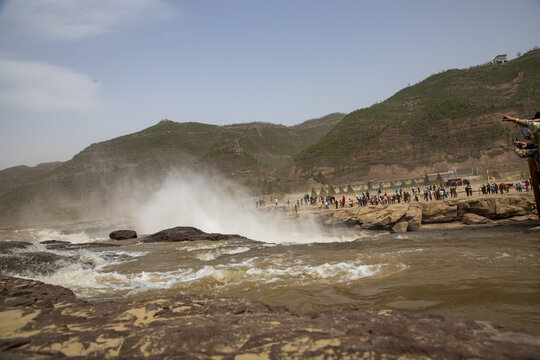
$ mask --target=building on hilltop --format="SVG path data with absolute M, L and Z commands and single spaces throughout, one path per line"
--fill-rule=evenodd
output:
M 507 62 L 508 61 L 507 56 L 507 54 L 500 54 L 502 55 L 498 55 L 490 62 L 493 64 L 497 63 L 498 64 L 503 64 Z

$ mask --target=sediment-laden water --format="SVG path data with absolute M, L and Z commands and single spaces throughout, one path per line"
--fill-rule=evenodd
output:
M 108 229 L 85 229 L 79 225 L 77 229 L 0 229 L 0 240 L 32 241 L 31 246 L 3 251 L 0 255 L 0 270 L 3 274 L 30 278 L 71 288 L 79 297 L 90 300 L 147 298 L 182 293 L 201 293 L 219 296 L 249 297 L 272 305 L 283 305 L 296 312 L 305 312 L 339 308 L 368 307 L 397 309 L 417 312 L 443 314 L 474 320 L 485 320 L 517 328 L 525 328 L 540 332 L 540 239 L 538 231 L 529 231 L 517 225 L 461 230 L 442 230 L 395 234 L 385 232 L 345 231 L 330 234 L 318 232 L 313 243 L 308 232 L 302 243 L 288 242 L 286 232 L 279 243 L 259 242 L 240 238 L 215 242 L 205 241 L 166 243 L 142 243 L 132 240 L 113 242 L 108 240 Z M 73 243 L 112 243 L 121 245 L 114 247 L 52 249 L 38 242 L 51 239 L 69 241 Z

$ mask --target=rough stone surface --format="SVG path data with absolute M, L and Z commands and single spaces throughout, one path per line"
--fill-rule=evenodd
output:
M 79 243 L 72 243 L 65 241 L 59 241 L 53 240 L 55 241 L 48 241 L 48 244 L 46 244 L 46 248 L 50 250 L 72 250 L 87 249 L 98 248 L 113 247 L 117 247 L 121 245 L 101 242 Z
M 484 199 L 477 199 L 473 200 L 461 200 L 457 202 L 457 207 L 458 217 L 462 218 L 465 214 L 470 213 L 476 214 L 485 217 L 489 216 L 488 206 L 488 202 Z
M 70 290 L 34 281 L 0 276 L 0 358 L 12 359 L 41 358 L 127 359 L 138 358 L 167 359 L 295 359 L 303 358 L 358 359 L 532 359 L 540 356 L 540 336 L 526 331 L 512 330 L 485 322 L 465 321 L 444 316 L 415 314 L 390 310 L 362 309 L 335 310 L 299 316 L 282 308 L 268 306 L 252 300 L 236 298 L 216 298 L 198 295 L 180 295 L 168 298 L 124 302 L 110 301 L 91 303 L 78 299 Z
M 395 233 L 403 233 L 407 232 L 409 224 L 407 221 L 402 221 L 397 223 L 392 227 L 392 231 Z
M 133 230 L 118 230 L 114 231 L 109 234 L 109 238 L 115 240 L 121 240 L 132 239 L 137 238 L 137 232 Z
M 48 240 L 44 241 L 40 241 L 40 244 L 50 245 L 67 244 L 72 244 L 68 241 L 56 240 Z
M 482 198 L 474 198 L 437 200 L 428 202 L 417 202 L 388 205 L 371 205 L 363 207 L 358 206 L 331 211 L 327 210 L 318 211 L 316 215 L 323 218 L 322 223 L 326 225 L 344 225 L 353 226 L 357 225 L 364 229 L 370 229 L 393 230 L 396 225 L 404 221 L 408 222 L 407 231 L 416 231 L 422 229 L 422 224 L 437 224 L 457 222 L 472 223 L 473 219 L 480 221 L 480 218 L 476 218 L 467 214 L 477 215 L 490 220 L 498 220 L 527 215 L 534 215 L 535 211 L 534 200 L 531 193 L 519 194 L 489 195 Z M 399 227 L 404 228 L 403 224 Z M 484 222 L 477 222 L 483 224 Z
M 181 226 L 164 230 L 148 236 L 139 240 L 141 242 L 149 243 L 156 242 L 177 242 L 186 241 L 207 240 L 212 241 L 225 240 L 233 238 L 244 238 L 239 235 L 228 235 L 213 233 L 206 233 L 194 227 L 183 227 Z
M 24 252 L 26 253 L 7 254 L 0 257 L 0 272 L 5 273 L 13 272 L 14 273 L 22 271 L 26 276 L 32 274 L 49 274 L 65 266 L 65 262 L 74 262 L 78 258 L 75 256 L 64 256 L 57 254 L 46 252 Z
M 478 215 L 473 213 L 468 213 L 463 216 L 462 221 L 463 223 L 468 225 L 481 224 L 485 224 L 489 222 L 489 219 L 483 216 Z
M 456 221 L 458 219 L 457 212 L 457 203 L 454 201 L 434 201 L 429 203 L 423 204 L 422 211 L 422 219 L 423 223 L 436 223 Z
M 421 229 L 422 219 L 422 206 L 419 204 L 413 204 L 408 207 L 408 209 L 406 213 L 406 218 L 408 222 L 408 230 L 411 231 L 416 231 Z
M 31 245 L 32 244 L 27 242 L 13 241 L 0 241 L 0 253 L 11 253 L 15 250 L 19 249 L 23 249 Z
M 388 205 L 384 206 L 381 205 L 377 206 L 367 206 L 358 208 L 357 216 L 362 228 L 369 229 L 389 229 L 405 216 L 407 208 L 402 205 Z

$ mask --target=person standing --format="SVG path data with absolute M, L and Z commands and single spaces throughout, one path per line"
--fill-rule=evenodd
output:
M 512 122 L 518 125 L 528 128 L 533 133 L 530 137 L 533 142 L 537 145 L 536 147 L 538 148 L 538 139 L 540 127 L 540 111 L 537 111 L 532 119 L 520 119 L 516 117 L 512 117 L 507 115 L 502 114 L 502 122 Z M 530 158 L 527 160 L 531 177 L 532 183 L 532 187 L 534 194 L 537 209 L 540 209 L 540 187 L 539 183 L 540 173 L 540 157 L 538 149 L 533 158 Z M 540 210 L 538 213 L 538 217 L 540 220 Z

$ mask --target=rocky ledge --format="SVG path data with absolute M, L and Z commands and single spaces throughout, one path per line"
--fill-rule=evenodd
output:
M 531 359 L 540 357 L 540 335 L 524 331 L 512 330 L 485 322 L 465 321 L 444 316 L 412 314 L 398 311 L 365 309 L 327 311 L 308 315 L 297 315 L 283 308 L 271 307 L 255 301 L 237 298 L 216 298 L 199 295 L 185 295 L 147 300 L 126 301 L 87 302 L 77 298 L 69 289 L 29 280 L 0 276 L 0 358 L 34 359 L 65 358 L 125 358 L 240 359 L 354 358 L 359 359 L 435 359 L 479 358 L 484 359 Z
M 237 235 L 214 233 L 206 233 L 199 229 L 187 226 L 180 226 L 164 230 L 158 232 L 140 239 L 139 242 L 147 243 L 160 242 L 171 242 L 194 241 L 202 240 L 213 241 L 225 240 L 239 238 L 244 238 L 243 236 Z
M 532 192 L 529 193 L 498 195 L 458 199 L 450 199 L 426 202 L 416 202 L 387 205 L 373 205 L 362 207 L 357 206 L 331 211 L 321 211 L 320 215 L 324 224 L 329 225 L 347 224 L 353 226 L 358 226 L 364 229 L 376 229 L 391 230 L 395 232 L 418 231 L 426 224 L 458 223 L 466 225 L 486 224 L 495 221 L 522 216 L 528 216 L 532 219 L 538 219 Z

